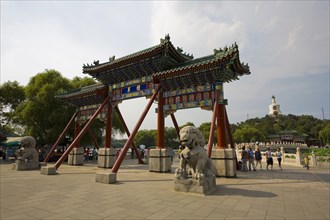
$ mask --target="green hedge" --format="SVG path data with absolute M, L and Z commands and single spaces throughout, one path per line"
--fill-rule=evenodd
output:
M 317 156 L 330 156 L 330 148 L 312 148 L 307 150 L 306 149 L 306 153 L 309 155 L 311 155 L 312 151 L 314 151 L 314 154 Z

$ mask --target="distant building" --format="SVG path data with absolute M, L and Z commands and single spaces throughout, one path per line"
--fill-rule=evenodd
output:
M 294 130 L 284 130 L 282 131 L 281 131 L 277 134 L 272 134 L 268 136 L 270 142 L 281 143 L 303 143 L 303 144 L 307 143 L 308 137 L 308 135 L 303 133 L 300 133 Z
M 276 103 L 275 97 L 273 94 L 272 98 L 272 102 L 269 106 L 269 111 L 268 115 L 271 117 L 275 117 L 279 115 L 282 115 L 282 112 L 280 110 L 280 105 Z

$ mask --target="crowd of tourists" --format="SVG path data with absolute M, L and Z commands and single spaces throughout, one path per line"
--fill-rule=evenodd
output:
M 94 147 L 95 148 L 91 148 L 87 147 L 89 148 L 84 148 L 84 161 L 94 161 L 98 159 L 98 150 Z
M 241 159 L 240 163 L 241 169 L 242 172 L 253 171 L 251 170 L 256 171 L 259 165 L 259 169 L 262 170 L 262 162 L 263 156 L 258 146 L 255 147 L 255 150 L 253 150 L 253 146 L 250 145 L 248 150 L 246 150 L 245 146 L 241 146 Z M 274 161 L 273 159 L 273 155 L 271 151 L 270 147 L 268 147 L 267 150 L 264 155 L 266 158 L 266 162 L 267 164 L 266 169 L 269 170 L 273 170 Z M 278 169 L 282 170 L 282 159 L 283 155 L 280 149 L 281 148 L 278 148 L 275 154 L 278 164 Z

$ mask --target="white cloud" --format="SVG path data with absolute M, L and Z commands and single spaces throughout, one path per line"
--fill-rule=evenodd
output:
M 159 37 L 169 32 L 173 42 L 176 46 L 176 42 L 179 42 L 177 46 L 182 46 L 184 51 L 194 53 L 195 57 L 206 55 L 212 53 L 213 49 L 230 45 L 236 42 L 243 48 L 246 44 L 245 24 L 242 20 L 228 21 L 224 21 L 214 14 L 220 13 L 222 4 L 218 4 L 213 2 L 209 2 L 202 4 L 182 2 L 154 2 L 153 7 L 153 14 L 151 26 L 151 31 L 154 42 L 158 42 Z M 209 13 L 202 13 L 208 11 L 210 8 L 214 9 Z
M 62 2 L 7 2 L 1 1 L 1 83 L 8 80 L 17 80 L 23 84 L 27 83 L 30 77 L 45 69 L 56 68 L 66 77 L 81 76 L 81 67 L 86 62 L 90 63 L 94 60 L 107 61 L 108 57 L 114 55 L 118 58 L 157 44 L 168 32 L 174 45 L 182 47 L 185 52 L 193 54 L 195 58 L 213 53 L 213 49 L 230 45 L 236 41 L 239 47 L 241 61 L 250 63 L 251 75 L 243 77 L 239 80 L 225 85 L 225 97 L 229 99 L 228 113 L 232 122 L 245 120 L 248 112 L 250 117 L 262 117 L 267 114 L 270 98 L 274 93 L 281 102 L 281 108 L 288 113 L 303 112 L 299 106 L 304 106 L 307 112 L 317 112 L 316 107 L 329 101 L 329 94 L 323 90 L 329 83 L 329 2 L 278 2 L 268 1 L 264 2 L 226 1 L 168 1 L 134 2 L 99 1 L 93 2 L 84 1 Z M 147 101 L 139 99 L 127 101 L 120 105 L 129 126 L 134 126 Z M 205 121 L 210 121 L 211 113 L 199 109 L 176 112 L 179 123 L 195 120 L 196 125 Z M 154 107 L 152 108 L 141 128 L 156 128 Z M 305 100 L 313 100 L 313 104 L 307 105 L 301 97 L 301 91 L 308 88 L 309 92 L 304 92 Z M 137 107 L 136 114 L 131 112 L 132 105 Z M 325 112 L 329 112 L 329 106 L 325 106 Z
M 295 26 L 288 34 L 287 44 L 286 44 L 285 48 L 286 50 L 291 49 L 296 49 L 296 43 L 298 36 L 303 28 L 303 25 L 301 24 L 299 24 Z

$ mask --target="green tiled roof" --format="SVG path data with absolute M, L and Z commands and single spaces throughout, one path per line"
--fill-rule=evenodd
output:
M 78 107 L 79 106 L 91 105 L 95 104 L 99 104 L 103 102 L 107 95 L 108 88 L 106 85 L 102 84 L 93 84 L 95 85 L 86 86 L 66 93 L 58 94 L 56 97 L 60 99 L 64 100 L 69 103 Z
M 208 84 L 223 83 L 237 80 L 239 76 L 250 74 L 250 70 L 248 64 L 241 63 L 239 57 L 239 51 L 236 43 L 228 47 L 218 49 L 214 49 L 213 54 L 206 56 L 194 59 L 191 55 L 182 53 L 182 49 L 173 46 L 168 35 L 161 40 L 160 44 L 118 59 L 111 58 L 109 62 L 101 64 L 96 60 L 93 65 L 84 65 L 83 70 L 102 83 L 78 89 L 68 93 L 58 95 L 57 97 L 68 101 L 76 105 L 101 103 L 104 98 L 99 91 L 107 89 L 109 86 L 124 82 L 132 81 L 146 77 L 156 83 L 161 83 L 165 91 L 170 91 Z
M 110 69 L 117 68 L 122 68 L 129 63 L 130 64 L 146 59 L 151 58 L 160 54 L 164 56 L 172 55 L 178 62 L 182 62 L 193 59 L 193 56 L 185 53 L 182 53 L 182 49 L 178 48 L 175 49 L 170 40 L 169 34 L 165 36 L 165 39 L 160 39 L 160 44 L 137 52 L 120 58 L 115 60 L 115 56 L 109 58 L 109 61 L 101 64 L 99 64 L 99 61 L 95 61 L 90 66 L 89 64 L 83 65 L 83 73 L 94 74 L 98 72 Z
M 218 50 L 214 49 L 214 54 L 207 56 L 184 62 L 180 64 L 176 67 L 171 69 L 159 72 L 153 74 L 153 78 L 158 80 L 162 82 L 163 87 L 165 87 L 165 90 L 173 90 L 171 89 L 201 85 L 207 83 L 211 84 L 219 82 L 229 82 L 233 80 L 237 80 L 239 76 L 246 74 L 250 74 L 250 70 L 248 65 L 240 62 L 239 57 L 238 45 L 234 44 L 231 47 Z

